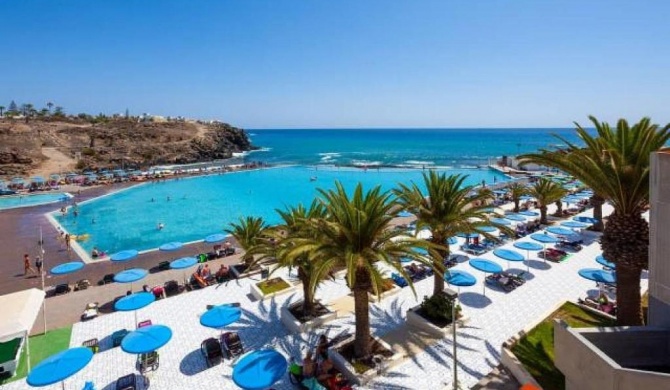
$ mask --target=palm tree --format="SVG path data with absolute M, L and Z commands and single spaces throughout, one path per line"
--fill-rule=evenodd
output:
M 328 270 L 318 267 L 318 260 L 312 256 L 313 252 L 297 252 L 292 250 L 305 239 L 316 239 L 319 233 L 310 222 L 318 219 L 322 219 L 326 217 L 325 209 L 321 203 L 315 200 L 307 210 L 301 203 L 295 207 L 290 207 L 285 210 L 276 210 L 282 219 L 283 223 L 270 229 L 269 235 L 276 240 L 276 248 L 262 247 L 256 250 L 267 256 L 274 256 L 278 262 L 276 269 L 282 267 L 297 267 L 298 279 L 302 282 L 303 292 L 303 314 L 311 316 L 315 315 L 314 296 L 319 282 L 326 278 Z
M 328 191 L 319 188 L 320 200 L 325 208 L 327 217 L 311 221 L 319 233 L 318 237 L 300 240 L 298 245 L 293 249 L 294 253 L 312 252 L 312 257 L 319 260 L 319 273 L 341 266 L 347 269 L 346 278 L 348 285 L 353 292 L 355 311 L 355 332 L 354 351 L 355 357 L 369 359 L 371 355 L 371 346 L 368 291 L 381 292 L 384 277 L 381 271 L 376 267 L 376 263 L 385 263 L 410 280 L 398 259 L 405 257 L 425 263 L 428 261 L 412 248 L 429 246 L 426 242 L 407 235 L 404 231 L 392 229 L 391 222 L 393 218 L 392 212 L 397 206 L 389 192 L 381 192 L 379 185 L 366 193 L 359 182 L 352 195 L 348 195 L 341 183 L 336 182 L 336 188 Z
M 650 155 L 664 146 L 670 138 L 670 124 L 661 128 L 645 117 L 631 127 L 626 120 L 620 119 L 613 130 L 607 122 L 600 122 L 593 116 L 589 117 L 595 128 L 597 134 L 593 136 L 576 122 L 576 132 L 584 146 L 579 146 L 561 138 L 561 141 L 568 146 L 562 150 L 541 150 L 540 152 L 523 156 L 524 160 L 558 168 L 572 175 L 589 187 L 601 198 L 611 203 L 614 209 L 606 224 L 600 241 L 604 257 L 616 264 L 617 278 L 617 310 L 618 324 L 625 326 L 641 325 L 643 321 L 641 306 L 640 285 L 641 271 L 648 266 L 649 225 L 642 215 L 649 202 L 649 187 Z
M 6 107 L 5 106 L 1 106 L 0 104 L 0 117 L 4 116 L 3 115 L 3 113 Z
M 538 201 L 540 212 L 540 223 L 545 225 L 548 224 L 547 217 L 547 207 L 548 205 L 561 199 L 567 192 L 562 186 L 557 183 L 545 178 L 541 178 L 529 188 L 529 195 L 534 197 Z
M 528 194 L 528 188 L 525 186 L 517 182 L 510 184 L 507 188 L 510 192 L 510 194 L 514 204 L 514 212 L 517 213 L 520 211 L 519 205 L 520 203 L 521 197 Z
M 252 264 L 254 259 L 254 255 L 251 249 L 259 245 L 261 239 L 266 238 L 266 234 L 267 226 L 262 217 L 251 217 L 240 218 L 238 223 L 230 223 L 230 228 L 224 230 L 234 237 L 245 253 L 242 257 L 243 262 L 248 266 Z
M 446 243 L 447 239 L 461 232 L 468 233 L 477 232 L 476 228 L 491 224 L 488 220 L 486 203 L 492 196 L 491 191 L 478 191 L 472 196 L 473 187 L 464 185 L 467 175 L 452 175 L 450 176 L 432 170 L 423 174 L 424 184 L 426 190 L 424 194 L 416 183 L 409 185 L 399 183 L 399 188 L 394 190 L 396 196 L 401 207 L 417 215 L 416 232 L 428 227 L 432 235 L 430 241 L 433 245 L 433 252 L 430 256 L 435 270 L 433 296 L 437 295 L 443 292 L 445 286 L 444 275 L 444 259 L 448 257 L 450 253 L 449 247 Z
M 49 113 L 51 113 L 51 110 L 54 105 L 54 103 L 53 103 L 49 101 L 49 102 L 46 103 L 46 105 L 48 108 Z

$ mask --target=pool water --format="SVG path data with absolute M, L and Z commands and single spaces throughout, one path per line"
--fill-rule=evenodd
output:
M 10 209 L 24 207 L 41 205 L 68 200 L 71 196 L 70 194 L 59 192 L 50 192 L 52 193 L 36 194 L 12 195 L 0 196 L 0 210 Z
M 285 167 L 182 179 L 178 179 L 155 183 L 148 183 L 80 204 L 77 218 L 70 212 L 64 217 L 58 212 L 53 213 L 54 218 L 71 234 L 87 235 L 87 239 L 78 243 L 89 253 L 94 246 L 107 253 L 127 249 L 148 250 L 172 241 L 187 242 L 201 240 L 207 235 L 220 232 L 241 217 L 252 216 L 262 217 L 270 224 L 279 223 L 279 218 L 274 210 L 303 203 L 308 206 L 318 194 L 317 188 L 332 189 L 336 180 L 341 181 L 347 190 L 352 190 L 359 181 L 366 190 L 380 184 L 385 191 L 395 188 L 398 182 L 408 183 L 412 181 L 422 182 L 421 170 L 387 170 L 331 169 L 327 170 L 302 167 Z M 489 183 L 507 180 L 505 176 L 495 171 L 486 169 L 448 170 L 449 173 L 468 174 L 468 184 L 479 184 L 484 180 Z M 157 229 L 159 222 L 165 226 L 162 230 Z

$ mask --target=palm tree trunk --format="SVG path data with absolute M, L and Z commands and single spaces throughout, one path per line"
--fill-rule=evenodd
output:
M 562 206 L 563 208 L 563 203 L 560 199 L 555 202 L 557 209 L 556 214 L 554 214 L 558 217 L 562 217 L 563 213 Z
M 303 288 L 303 315 L 315 316 L 314 298 L 310 286 L 310 280 L 309 276 L 305 273 L 303 268 L 299 266 L 298 271 L 298 277 L 301 281 Z
M 356 272 L 356 281 L 353 289 L 355 312 L 355 332 L 354 353 L 357 359 L 368 358 L 371 354 L 371 341 L 370 330 L 369 307 L 369 297 L 368 292 L 372 286 L 369 272 L 363 268 L 359 268 Z
M 546 225 L 548 224 L 547 217 L 547 206 L 543 204 L 539 207 L 540 209 L 540 213 L 541 215 L 540 222 L 542 225 Z
M 598 195 L 595 195 L 590 198 L 590 203 L 593 207 L 593 217 L 598 221 L 593 226 L 594 231 L 602 232 L 604 228 L 604 225 L 602 220 L 603 216 L 602 207 L 604 203 L 604 199 Z
M 514 212 L 517 213 L 519 212 L 520 203 L 520 199 L 516 198 L 518 199 L 514 199 Z
M 443 292 L 445 287 L 444 274 L 445 269 L 443 260 L 450 254 L 447 246 L 446 249 L 438 249 L 436 250 L 439 255 L 440 259 L 432 259 L 433 264 L 434 276 L 434 285 L 433 296 L 437 295 Z M 433 238 L 431 241 L 432 243 L 443 246 L 445 245 L 446 237 L 441 236 L 433 231 Z
M 609 217 L 608 222 L 605 226 L 601 241 L 604 257 L 616 264 L 617 288 L 617 324 L 624 326 L 635 326 L 643 324 L 641 304 L 640 284 L 641 270 L 648 268 L 649 234 L 649 225 L 639 212 L 628 215 L 619 215 L 616 210 Z

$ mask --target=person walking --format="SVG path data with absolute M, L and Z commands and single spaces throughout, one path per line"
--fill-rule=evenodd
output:
M 37 271 L 38 275 L 42 275 L 42 270 L 43 262 L 40 256 L 36 256 L 35 260 L 35 264 Z
M 35 270 L 32 268 L 29 256 L 28 254 L 24 254 L 24 277 L 28 275 L 28 272 L 35 273 Z
M 68 253 L 69 252 L 71 251 L 71 237 L 69 233 L 67 234 L 65 234 L 65 245 Z

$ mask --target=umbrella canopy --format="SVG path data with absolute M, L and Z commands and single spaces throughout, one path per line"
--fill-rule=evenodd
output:
M 522 216 L 524 215 L 514 214 L 509 214 L 504 216 L 504 218 L 512 221 L 521 222 L 526 220 L 526 217 Z
M 561 199 L 562 202 L 569 204 L 573 204 L 578 203 L 583 200 L 582 199 L 582 198 L 572 196 L 568 196 Z
M 61 264 L 51 269 L 51 273 L 55 275 L 60 275 L 72 273 L 80 270 L 84 267 L 84 263 L 80 261 L 76 261 L 74 262 L 70 262 Z
M 616 264 L 611 262 L 606 259 L 601 255 L 600 255 L 595 258 L 596 262 L 608 268 L 614 269 L 616 268 Z
M 240 359 L 233 368 L 233 373 L 232 378 L 235 384 L 245 390 L 263 390 L 268 388 L 284 376 L 286 372 L 288 364 L 283 355 L 273 350 L 260 350 L 248 354 Z
M 473 286 L 476 282 L 475 277 L 471 274 L 467 272 L 458 270 L 451 270 L 444 273 L 444 279 L 448 284 L 453 285 L 458 287 L 462 287 Z
M 456 234 L 457 237 L 466 238 L 475 238 L 479 237 L 479 233 L 464 233 L 460 232 Z
M 155 301 L 155 297 L 154 294 L 147 292 L 139 292 L 124 297 L 120 299 L 116 302 L 114 306 L 115 310 L 120 311 L 131 311 L 140 309 L 149 305 Z
M 184 258 L 177 259 L 171 262 L 170 264 L 170 268 L 175 269 L 185 269 L 197 264 L 197 259 L 194 257 L 182 257 Z
M 37 387 L 45 386 L 60 382 L 75 374 L 84 368 L 93 359 L 93 353 L 88 347 L 78 347 L 65 350 L 49 357 L 41 362 L 35 367 L 31 371 L 27 378 L 27 382 L 30 386 Z
M 237 321 L 241 318 L 241 311 L 239 307 L 224 304 L 224 305 L 215 306 L 203 314 L 200 318 L 200 324 L 207 327 L 214 328 L 221 328 L 229 325 Z
M 206 237 L 205 237 L 204 241 L 207 243 L 216 243 L 222 241 L 226 239 L 226 235 L 221 233 L 216 233 L 218 234 L 213 234 Z
M 183 244 L 180 242 L 170 242 L 159 246 L 159 250 L 164 251 L 175 251 L 183 247 Z
M 457 241 L 456 237 L 449 237 L 446 241 L 447 244 L 449 245 L 453 245 L 457 243 Z
M 553 236 L 547 234 L 535 233 L 530 236 L 532 239 L 542 243 L 555 243 L 559 242 L 559 239 Z
M 525 216 L 534 217 L 538 216 L 541 214 L 538 212 L 526 210 L 524 211 L 520 211 L 518 214 Z
M 502 218 L 491 218 L 490 221 L 491 222 L 495 224 L 506 226 L 511 225 L 511 223 L 509 220 Z
M 533 198 L 535 197 L 528 195 L 522 195 L 524 196 L 520 196 L 519 199 L 522 201 L 526 201 L 535 199 Z
M 123 262 L 128 261 L 137 257 L 139 253 L 137 250 L 132 249 L 130 250 L 125 250 L 115 253 L 110 256 L 110 260 L 112 261 L 119 262 Z
M 135 331 L 131 332 L 124 337 L 121 343 L 121 347 L 124 352 L 135 354 L 149 353 L 156 350 L 169 342 L 172 336 L 172 332 L 169 327 L 162 325 L 151 325 L 136 329 Z
M 125 270 L 115 275 L 114 276 L 114 281 L 120 283 L 132 283 L 141 280 L 148 275 L 148 270 L 138 268 L 131 269 Z
M 504 190 L 493 190 L 492 192 L 497 195 L 504 195 L 508 192 Z
M 489 233 L 493 232 L 497 230 L 498 229 L 492 226 L 481 226 L 476 228 L 479 232 Z
M 564 236 L 573 235 L 574 233 L 572 230 L 561 227 L 557 227 L 553 226 L 551 227 L 547 227 L 545 230 L 550 233 Z
M 586 268 L 578 271 L 578 274 L 582 277 L 586 279 L 601 283 L 614 284 L 616 283 L 616 274 L 612 272 L 599 269 L 591 268 Z
M 589 226 L 589 224 L 581 222 L 575 221 L 564 221 L 566 222 L 562 222 L 561 225 L 570 228 L 584 228 Z
M 476 258 L 469 261 L 470 266 L 480 271 L 487 273 L 497 273 L 502 272 L 502 267 L 498 264 L 492 261 L 480 258 Z
M 532 242 L 527 241 L 523 241 L 521 242 L 516 242 L 512 245 L 518 249 L 527 250 L 535 250 L 533 251 L 542 250 L 543 246 L 539 244 Z
M 493 254 L 500 258 L 501 258 L 508 261 L 523 261 L 524 259 L 523 255 L 513 250 L 507 249 L 494 249 Z
M 411 217 L 415 215 L 407 211 L 404 210 L 398 213 L 398 217 Z
M 598 220 L 594 218 L 583 216 L 576 216 L 572 218 L 574 219 L 572 220 L 576 221 L 590 224 L 594 224 L 598 222 Z

